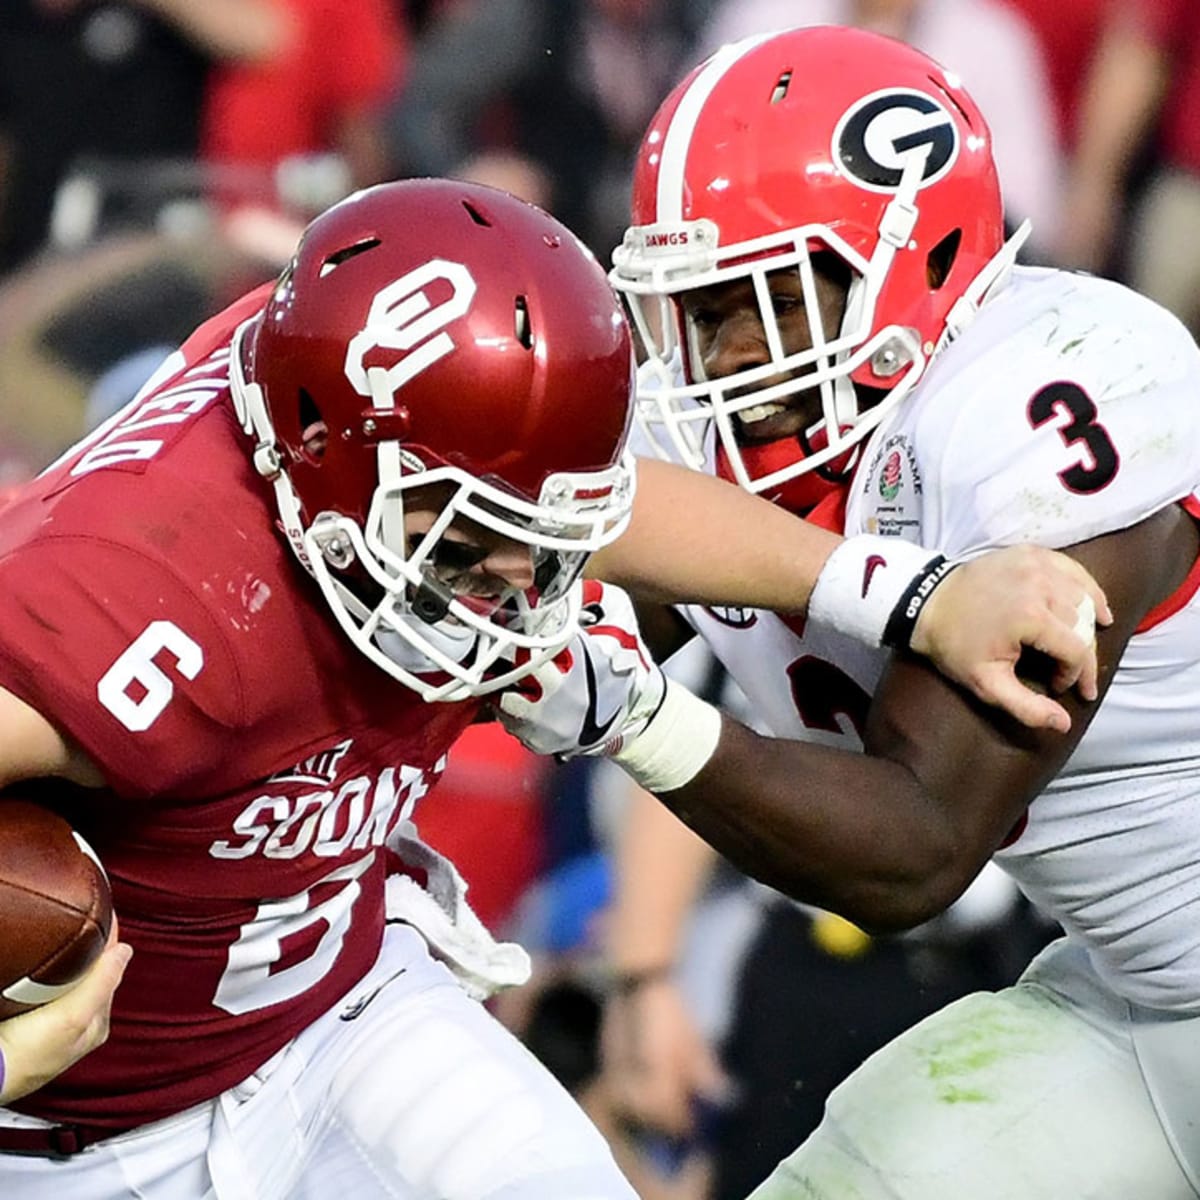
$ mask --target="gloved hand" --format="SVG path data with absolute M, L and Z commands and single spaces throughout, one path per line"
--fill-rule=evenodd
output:
M 620 588 L 588 579 L 584 581 L 579 630 L 564 651 L 500 694 L 498 718 L 508 731 L 534 752 L 566 758 L 583 755 L 613 754 L 645 728 L 662 703 L 666 685 L 664 677 L 641 640 L 631 599 Z

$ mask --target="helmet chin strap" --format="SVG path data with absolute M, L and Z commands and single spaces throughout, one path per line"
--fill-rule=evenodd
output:
M 374 640 L 384 655 L 412 674 L 427 674 L 438 669 L 426 651 L 404 637 L 397 627 L 404 626 L 411 628 L 427 645 L 431 645 L 456 664 L 463 663 L 475 647 L 477 634 L 467 627 L 447 622 L 427 624 L 417 616 L 392 617 L 389 626 L 381 626 L 375 631 Z
M 283 467 L 282 459 L 275 445 L 275 432 L 261 386 L 246 379 L 241 363 L 241 350 L 243 339 L 256 318 L 251 317 L 237 328 L 231 342 L 230 365 L 230 387 L 235 415 L 245 433 L 256 440 L 252 460 L 255 471 L 272 485 L 281 523 L 289 545 L 302 567 L 310 574 L 315 573 L 305 543 L 300 502 Z
M 845 473 L 850 470 L 856 458 L 858 447 L 853 447 L 844 454 L 819 467 L 786 478 L 758 494 L 795 515 L 804 516 L 828 495 L 845 487 Z M 754 479 L 761 479 L 797 464 L 827 445 L 825 425 L 820 423 L 810 441 L 799 435 L 786 437 L 770 442 L 737 448 L 743 466 Z M 736 483 L 738 478 L 730 463 L 727 448 L 720 442 L 716 449 L 716 471 L 719 477 Z
M 404 523 L 403 491 L 400 485 L 404 473 L 401 458 L 399 441 L 393 438 L 379 440 L 376 450 L 376 462 L 379 484 L 383 495 L 387 498 L 380 514 L 379 534 L 384 546 L 402 558 L 405 554 L 406 534 Z M 366 373 L 371 400 L 376 410 L 387 412 L 395 409 L 395 398 L 386 369 L 372 366 Z
M 439 670 L 438 664 L 431 659 L 426 647 L 431 647 L 452 662 L 460 664 L 469 657 L 477 641 L 477 633 L 469 627 L 449 621 L 428 622 L 416 612 L 400 612 L 393 606 L 388 614 L 387 623 L 377 625 L 372 636 L 375 643 L 388 658 L 410 673 L 427 675 Z M 369 622 L 374 613 L 343 583 L 326 570 L 326 578 L 348 613 L 363 626 Z M 413 633 L 411 638 L 404 635 L 405 628 Z
M 963 333 L 975 319 L 984 303 L 1004 286 L 1010 275 L 1017 256 L 1032 231 L 1032 224 L 1027 218 L 971 282 L 947 314 L 944 331 L 937 345 L 938 351 Z
M 834 401 L 833 406 L 835 417 L 835 423 L 840 427 L 850 426 L 859 414 L 858 396 L 853 383 L 848 374 L 838 376 L 832 383 Z

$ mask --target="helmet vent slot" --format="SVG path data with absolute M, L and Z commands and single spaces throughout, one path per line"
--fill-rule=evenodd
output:
M 782 73 L 777 80 L 770 99 L 772 105 L 777 104 L 786 98 L 789 90 L 792 78 L 792 73 L 790 70 Z
M 319 273 L 319 277 L 323 278 L 349 259 L 353 258 L 380 245 L 380 238 L 368 238 L 329 254 L 323 261 Z
M 533 341 L 532 329 L 527 299 L 524 295 L 520 295 L 515 298 L 514 313 L 514 330 L 516 338 L 525 349 L 531 349 Z
M 962 229 L 954 229 L 941 240 L 928 254 L 926 267 L 927 279 L 930 289 L 936 291 L 942 287 L 952 270 L 962 239 Z
M 473 221 L 478 225 L 484 227 L 491 227 L 492 222 L 471 203 L 467 201 L 463 201 L 463 206 Z
M 954 86 L 947 87 L 948 79 L 931 73 L 927 77 L 942 98 L 953 104 L 958 113 L 970 128 L 975 128 L 970 114 L 964 108 L 955 91 L 955 87 L 960 87 L 961 83 L 955 80 Z

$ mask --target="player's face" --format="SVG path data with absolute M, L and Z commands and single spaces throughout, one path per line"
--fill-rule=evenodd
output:
M 426 570 L 437 582 L 450 589 L 457 598 L 497 603 L 515 590 L 524 591 L 534 586 L 535 572 L 531 547 L 464 517 L 458 517 L 447 527 L 426 560 Z M 406 507 L 405 528 L 410 556 L 441 514 L 440 496 L 434 489 L 418 489 Z
M 526 590 L 534 583 L 534 566 L 530 547 L 461 516 L 447 528 L 428 559 L 429 570 L 436 580 L 451 589 L 456 596 L 495 599 L 514 590 Z M 405 524 L 409 555 L 413 554 L 423 535 L 432 528 L 450 494 L 450 489 L 438 486 L 414 489 L 408 502 Z M 315 423 L 304 431 L 305 446 L 316 458 L 322 455 L 327 438 L 327 429 L 324 421 Z
M 693 330 L 693 351 L 699 358 L 697 365 L 707 379 L 717 379 L 770 362 L 770 352 L 759 305 L 751 279 L 740 279 L 686 292 L 680 297 L 685 319 Z M 757 443 L 797 435 L 820 416 L 820 396 L 812 390 L 797 393 L 783 401 L 745 409 L 735 417 L 739 440 Z M 769 294 L 784 350 L 788 355 L 803 352 L 813 345 L 812 325 L 799 273 L 792 269 L 782 269 L 768 275 Z M 840 328 L 846 300 L 846 286 L 818 268 L 815 273 L 821 327 L 828 337 Z M 789 377 L 785 372 L 731 396 L 736 396 L 782 383 Z

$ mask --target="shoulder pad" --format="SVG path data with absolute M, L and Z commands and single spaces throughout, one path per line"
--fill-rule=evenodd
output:
M 855 504 L 868 526 L 873 517 L 881 533 L 889 519 L 898 523 L 893 532 L 918 536 L 916 521 L 906 522 L 889 510 L 919 518 L 919 540 L 957 557 L 991 546 L 1033 541 L 1056 549 L 1133 525 L 1164 506 L 1190 494 L 1200 484 L 1200 351 L 1186 329 L 1165 310 L 1119 284 L 1063 272 L 1021 271 L 1011 287 L 983 310 L 978 322 L 933 365 L 913 396 L 872 440 L 855 484 Z

